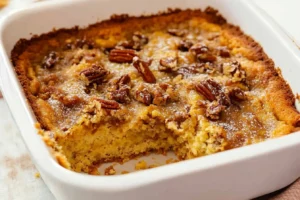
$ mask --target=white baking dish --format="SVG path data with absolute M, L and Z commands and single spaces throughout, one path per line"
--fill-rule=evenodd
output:
M 142 199 L 146 200 L 159 199 L 198 199 L 249 199 L 281 188 L 289 184 L 299 177 L 300 173 L 300 132 L 295 133 L 276 139 L 196 159 L 173 164 L 126 175 L 108 176 L 92 176 L 73 172 L 63 168 L 55 162 L 34 128 L 35 118 L 25 98 L 10 61 L 10 53 L 15 43 L 21 38 L 29 38 L 34 34 L 39 34 L 51 31 L 53 27 L 58 28 L 68 28 L 77 25 L 84 26 L 109 17 L 113 13 L 128 13 L 134 15 L 140 15 L 146 13 L 155 13 L 169 7 L 188 8 L 204 8 L 209 5 L 219 10 L 228 21 L 239 26 L 261 44 L 268 55 L 274 59 L 276 65 L 280 67 L 285 78 L 290 84 L 294 92 L 300 93 L 300 55 L 299 50 L 293 43 L 275 23 L 257 9 L 250 1 L 244 0 L 131 0 L 124 1 L 118 0 L 76 0 L 72 1 L 51 1 L 34 5 L 27 9 L 13 13 L 2 22 L 0 32 L 1 74 L 1 83 L 4 96 L 21 131 L 24 140 L 32 156 L 33 160 L 40 172 L 44 180 L 57 199 L 70 199 L 74 200 L 89 199 Z

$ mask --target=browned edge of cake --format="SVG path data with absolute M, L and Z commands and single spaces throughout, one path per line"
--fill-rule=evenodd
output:
M 267 91 L 267 100 L 271 107 L 275 115 L 279 120 L 284 121 L 296 127 L 300 126 L 300 115 L 296 109 L 295 104 L 295 97 L 288 83 L 283 78 L 279 70 L 276 70 L 273 60 L 268 57 L 264 52 L 262 47 L 249 36 L 243 33 L 239 26 L 228 24 L 219 12 L 213 8 L 209 7 L 202 11 L 199 9 L 195 10 L 189 9 L 185 11 L 197 11 L 202 13 L 204 18 L 213 23 L 226 27 L 233 36 L 239 37 L 250 50 L 252 54 L 251 57 L 253 61 L 262 61 L 265 66 L 265 72 L 258 77 L 260 81 L 259 86 Z M 77 26 L 69 29 L 64 29 L 54 30 L 48 33 L 40 35 L 35 35 L 30 39 L 20 39 L 14 47 L 11 53 L 11 60 L 15 68 L 15 70 L 22 86 L 26 96 L 39 123 L 41 123 L 42 128 L 47 130 L 50 129 L 40 115 L 39 110 L 35 102 L 35 97 L 30 93 L 29 86 L 30 81 L 23 70 L 19 67 L 15 65 L 20 55 L 25 51 L 28 46 L 37 41 L 52 38 L 62 33 L 67 33 L 71 34 L 90 27 L 97 26 L 100 28 L 110 25 L 115 25 L 131 19 L 133 27 L 135 23 L 139 23 L 139 19 L 148 18 L 164 15 L 171 15 L 183 11 L 180 9 L 167 9 L 169 10 L 156 14 L 139 16 L 130 16 L 126 14 L 116 15 L 112 15 L 110 19 L 106 20 L 81 28 Z

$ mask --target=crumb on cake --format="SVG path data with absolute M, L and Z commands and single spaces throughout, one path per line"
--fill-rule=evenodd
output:
M 214 9 L 208 8 L 204 10 L 173 10 L 152 16 L 131 17 L 127 15 L 114 16 L 110 19 L 82 29 L 77 28 L 57 30 L 47 34 L 36 36 L 29 40 L 21 39 L 12 50 L 12 61 L 21 84 L 38 121 L 37 128 L 60 165 L 75 171 L 95 174 L 95 167 L 102 163 L 116 161 L 125 161 L 148 152 L 175 152 L 179 160 L 185 160 L 259 142 L 291 133 L 300 125 L 300 116 L 294 105 L 295 98 L 289 86 L 276 69 L 273 62 L 264 52 L 261 46 L 250 37 L 244 34 L 239 27 L 230 24 Z M 111 166 L 105 170 L 105 175 L 113 175 L 117 171 Z M 142 169 L 147 168 L 146 163 L 141 163 L 135 168 Z
M 115 175 L 116 174 L 116 170 L 115 170 L 113 165 L 110 166 L 105 169 L 105 175 Z
M 147 161 L 146 163 L 143 159 L 142 161 L 137 162 L 135 166 L 135 169 L 138 170 L 142 170 L 147 169 Z

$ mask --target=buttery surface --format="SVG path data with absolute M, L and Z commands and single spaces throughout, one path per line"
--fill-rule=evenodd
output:
M 187 159 L 253 143 L 292 132 L 299 123 L 299 115 L 293 106 L 294 98 L 288 86 L 276 71 L 271 60 L 265 55 L 260 46 L 234 26 L 230 25 L 212 9 L 208 9 L 204 12 L 197 10 L 178 11 L 162 15 L 141 18 L 115 17 L 111 20 L 94 25 L 82 30 L 74 29 L 55 32 L 27 41 L 20 41 L 14 49 L 12 56 L 18 75 L 38 119 L 42 126 L 45 140 L 54 150 L 60 163 L 77 171 L 93 173 L 93 167 L 102 162 L 127 159 L 145 152 L 163 150 L 174 150 L 180 159 Z

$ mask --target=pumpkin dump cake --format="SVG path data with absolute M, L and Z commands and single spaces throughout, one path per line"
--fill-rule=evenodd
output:
M 114 161 L 123 161 L 148 152 L 174 151 L 180 160 L 184 160 L 206 155 L 266 140 L 293 132 L 300 124 L 300 115 L 294 107 L 295 99 L 288 84 L 284 81 L 280 73 L 275 69 L 273 61 L 265 54 L 261 46 L 235 26 L 230 24 L 214 9 L 208 7 L 205 11 L 197 10 L 172 10 L 152 16 L 132 17 L 125 15 L 113 16 L 108 20 L 81 29 L 77 28 L 57 30 L 28 40 L 22 39 L 17 43 L 12 52 L 12 60 L 17 74 L 32 108 L 40 125 L 40 133 L 60 164 L 75 171 L 91 173 L 100 163 Z

